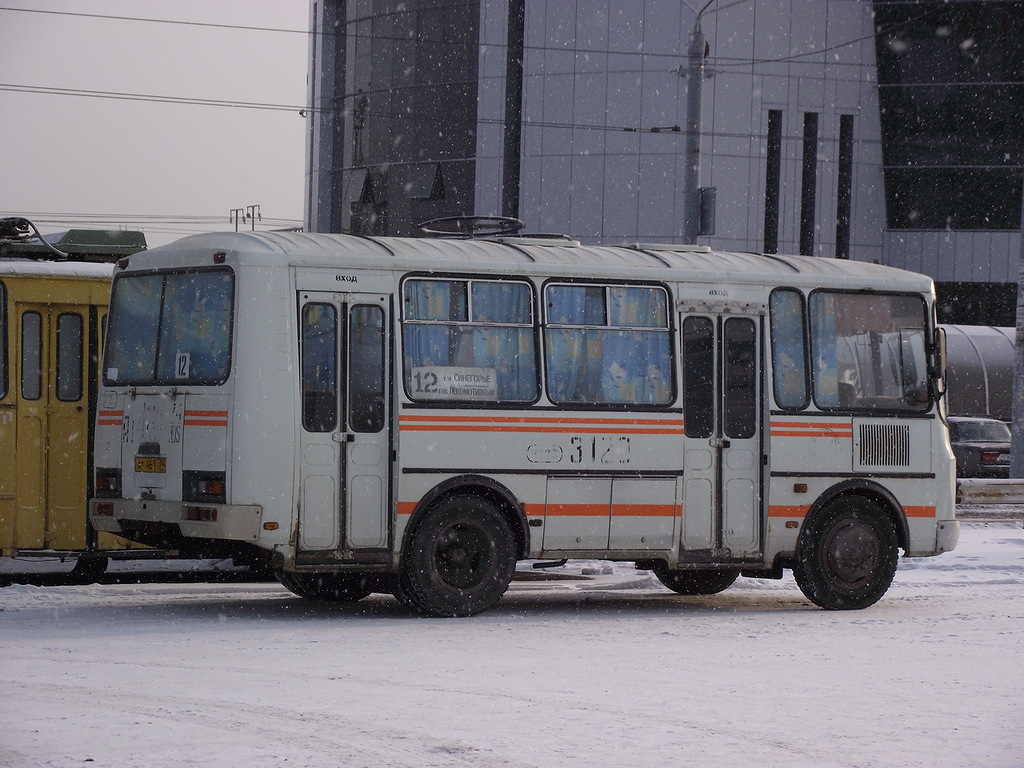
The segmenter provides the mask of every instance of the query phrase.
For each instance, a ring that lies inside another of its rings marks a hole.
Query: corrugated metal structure
[[[948,367],[947,372],[947,402],[950,415],[991,417],[1006,421],[1012,419],[1012,398],[1014,379],[1015,347],[1015,329],[986,326],[945,325],[947,340]]]

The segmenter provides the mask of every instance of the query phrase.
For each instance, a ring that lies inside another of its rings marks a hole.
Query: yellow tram
[[[114,260],[146,248],[143,232],[88,230],[72,230],[52,242],[26,236],[25,219],[0,219],[0,556],[77,558],[74,576],[87,581],[104,572],[109,554],[141,546],[114,535],[94,532],[86,519],[86,499],[93,493],[91,439],[96,413],[96,385]]]

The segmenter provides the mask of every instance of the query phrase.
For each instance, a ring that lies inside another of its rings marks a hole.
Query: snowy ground
[[[88,586],[10,586],[0,590],[0,767],[83,766],[121,768],[219,767],[500,766],[660,766],[983,766],[990,768],[1024,765],[1024,532],[1019,523],[968,523],[956,552],[936,558],[903,561],[892,589],[878,605],[860,612],[826,612],[811,607],[789,577],[780,582],[742,579],[724,594],[705,598],[680,598],[632,568],[589,563],[587,579],[515,582],[500,606],[481,616],[457,620],[414,618],[391,598],[378,595],[350,606],[310,606],[273,583],[112,584]]]

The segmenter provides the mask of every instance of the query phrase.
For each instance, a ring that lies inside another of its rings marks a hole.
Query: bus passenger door
[[[298,548],[300,561],[346,558],[357,552],[389,549],[391,531],[389,509],[390,467],[390,410],[388,398],[389,369],[386,335],[389,308],[383,296],[301,292],[299,305],[301,389],[300,498]]]
[[[761,378],[760,317],[752,316],[687,315],[682,322],[682,348],[684,424],[684,524],[682,560],[739,561],[758,558],[762,550]]]

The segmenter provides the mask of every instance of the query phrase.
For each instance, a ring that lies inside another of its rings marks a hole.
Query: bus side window
[[[688,437],[707,438],[714,436],[714,373],[715,369],[714,326],[712,320],[706,317],[686,317],[683,322],[683,399],[685,432]]]
[[[674,399],[666,292],[661,287],[550,284],[545,290],[546,303],[545,332],[548,395],[555,403],[632,404],[668,405]]]
[[[799,409],[806,406],[808,398],[805,329],[802,294],[794,289],[781,289],[773,292],[770,298],[770,313],[774,394],[776,403],[781,408]]]
[[[301,333],[302,419],[303,427],[310,432],[334,432],[338,417],[337,366],[338,330],[336,309],[331,305],[310,303],[303,306]]]

